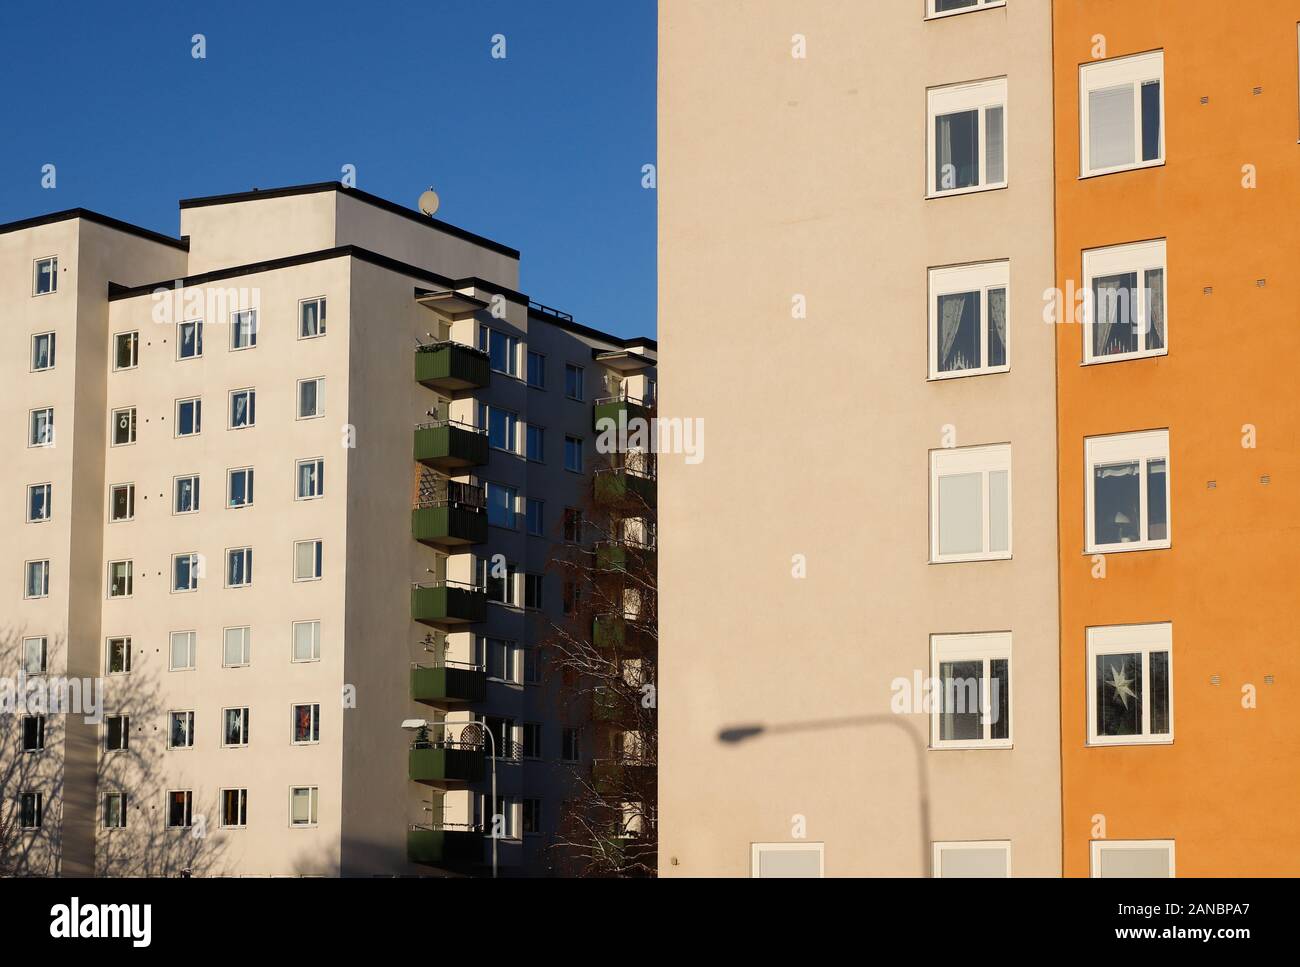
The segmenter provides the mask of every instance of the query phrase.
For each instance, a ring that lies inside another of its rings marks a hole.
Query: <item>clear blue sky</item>
[[[655,161],[656,0],[316,0],[169,0],[75,1],[10,9],[0,36],[0,223],[80,206],[176,235],[179,198],[339,179],[344,163],[357,166],[357,187],[409,206],[432,183],[443,199],[438,217],[521,250],[522,291],[584,323],[622,335],[655,334],[656,192],[641,188],[641,166]],[[191,57],[191,36],[206,35],[207,59]],[[44,164],[57,165],[57,188],[41,189]],[[506,59],[490,57],[493,34],[506,36]]]

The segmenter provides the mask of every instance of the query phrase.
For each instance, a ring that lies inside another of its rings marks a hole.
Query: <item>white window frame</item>
[[[183,474],[173,477],[173,494],[171,503],[173,515],[186,515],[198,513],[201,503],[200,474]],[[194,484],[191,492],[194,496],[193,505],[190,510],[178,510],[179,483],[184,480],[191,480]]]
[[[483,511],[490,514],[493,505],[490,492],[494,490],[504,491],[507,497],[509,519],[509,523],[502,523],[489,519],[490,526],[509,530],[518,530],[518,515],[517,507],[519,494],[516,487],[491,481],[484,483],[485,506]]]
[[[1086,629],[1087,746],[1139,745],[1168,745],[1174,742],[1175,714],[1175,675],[1173,655],[1172,624],[1167,622],[1135,625],[1094,626]],[[1142,734],[1109,736],[1098,735],[1096,661],[1101,655],[1140,653],[1142,657]],[[1154,652],[1168,652],[1168,710],[1169,732],[1154,734],[1150,732],[1151,698],[1150,655]]]
[[[41,483],[29,484],[27,488],[25,513],[26,523],[38,523],[49,522],[52,518],[52,482],[43,482]],[[44,497],[43,504],[45,512],[44,516],[36,517],[32,516],[33,504],[32,498],[35,492],[44,489]]]
[[[55,443],[55,410],[53,406],[43,406],[33,408],[28,411],[29,416],[28,425],[28,448],[38,448],[53,447]],[[48,419],[46,423],[46,431],[43,435],[36,432],[37,421],[36,417],[38,413],[48,414]]]
[[[106,570],[107,585],[106,590],[106,598],[112,600],[133,598],[133,559],[119,559],[107,561]],[[127,590],[125,594],[117,595],[113,593],[113,570],[116,565],[125,565],[125,582]]]
[[[137,441],[137,411],[135,406],[117,408],[111,412],[109,442],[111,447],[118,447],[134,445]],[[124,442],[117,442],[118,420],[124,415],[127,417],[129,438]]]
[[[929,273],[929,379],[936,380],[1008,372],[1011,367],[1011,346],[1012,322],[1010,276],[1010,261],[997,261],[932,268]],[[979,319],[980,367],[942,372],[938,365],[939,319],[939,301],[942,296],[974,292],[979,294]],[[1006,292],[1006,363],[998,366],[988,366],[989,292],[1001,288]]]
[[[324,376],[319,376],[298,380],[296,384],[295,399],[295,420],[311,420],[323,418],[325,414],[325,392],[326,380]],[[315,412],[304,415],[302,406],[303,400],[302,395],[303,387],[310,383],[316,384],[316,402]]]
[[[230,787],[220,789],[220,807],[219,828],[226,829],[242,829],[247,828],[247,818],[248,792],[247,788]],[[241,822],[226,824],[226,798],[229,793],[235,793],[237,808]]]
[[[169,652],[168,660],[169,664],[169,671],[192,671],[196,669],[197,657],[197,632],[194,630],[170,631],[168,638]],[[178,636],[187,636],[187,642],[188,664],[178,665],[174,664],[175,652],[174,639]]]
[[[222,748],[248,748],[251,734],[250,723],[250,706],[229,706],[221,708],[220,730],[221,728],[220,743]],[[227,741],[227,720],[229,712],[239,712],[239,731],[240,741],[233,743]]]
[[[942,869],[943,853],[950,850],[985,850],[1004,853],[1008,879],[1012,876],[1011,840],[988,840],[986,841],[936,841],[932,843],[932,859],[931,878],[942,878]]]
[[[131,636],[127,635],[106,636],[105,643],[105,675],[114,677],[129,675],[132,669],[132,650],[133,641]],[[113,649],[114,643],[122,643],[123,669],[115,671],[112,668]]]
[[[57,339],[55,330],[31,334],[31,351],[29,363],[29,373],[46,372],[54,369],[56,364]],[[37,366],[37,347],[40,339],[47,339],[49,344],[49,366]]]
[[[1085,366],[1167,355],[1169,340],[1168,298],[1169,286],[1166,239],[1159,239],[1086,250],[1083,254],[1083,274],[1084,294],[1083,359]],[[1096,278],[1130,273],[1138,275],[1138,305],[1136,314],[1141,326],[1138,335],[1139,349],[1133,352],[1099,355],[1093,354],[1093,331],[1096,310],[1093,283]],[[1159,349],[1146,348],[1150,322],[1150,308],[1147,303],[1146,273],[1156,269],[1163,271],[1164,283],[1162,314],[1164,321],[1164,347]]]
[[[1167,155],[1166,90],[1163,49],[1143,53],[1112,58],[1080,65],[1079,78],[1079,101],[1080,179],[1103,176],[1124,171],[1136,170],[1164,165]],[[1131,83],[1134,93],[1134,153],[1135,163],[1090,170],[1090,111],[1089,96],[1092,92],[1120,86]],[[1160,84],[1160,151],[1157,158],[1149,161],[1141,160],[1142,137],[1141,89],[1143,82],[1158,80]]]
[[[294,485],[295,500],[315,500],[324,498],[323,479],[325,462],[323,457],[312,457],[295,460],[294,477]],[[316,492],[305,495],[298,492],[301,481],[301,468],[308,464],[318,464],[316,476]]]
[[[290,828],[313,828],[319,825],[318,809],[319,803],[319,786],[291,786],[289,790],[288,813],[288,824]],[[294,794],[304,790],[308,790],[309,822],[294,822],[293,806]]]
[[[251,663],[251,625],[229,626],[223,628],[221,647],[222,668],[232,668],[249,667]],[[231,632],[240,632],[242,641],[242,660],[238,662],[227,662],[227,641]]]
[[[106,830],[121,829],[127,828],[127,810],[128,798],[125,792],[117,791],[105,793],[102,800],[102,828]],[[118,815],[121,822],[114,823],[110,822],[109,800],[118,799]]]
[[[110,715],[105,715],[103,719],[103,729],[104,741],[103,746],[105,753],[121,753],[130,751],[130,713],[115,713]],[[116,748],[110,747],[111,730],[108,724],[113,721],[118,721],[120,725],[119,737],[122,743]]]
[[[231,510],[238,510],[254,506],[255,500],[255,469],[251,466],[229,468],[226,473],[227,483],[225,501],[225,508]],[[236,474],[246,474],[244,491],[246,498],[244,502],[237,504],[233,502],[232,492],[233,480]],[[251,492],[252,496],[248,497]]]
[[[49,594],[50,573],[51,571],[49,559],[33,559],[24,562],[23,583],[24,599],[31,600],[47,598]],[[40,566],[42,578],[41,582],[42,592],[38,594],[28,594],[30,583],[29,579],[32,564]]]
[[[33,283],[32,296],[37,297],[55,294],[58,290],[58,256],[49,256],[33,260]],[[40,267],[49,262],[51,266],[49,275],[51,288],[45,292],[39,291]]]
[[[504,452],[519,455],[519,436],[520,421],[518,413],[497,405],[480,402],[479,409],[481,428],[487,437],[491,449],[500,452]],[[499,413],[506,418],[508,440],[506,446],[502,447],[497,446],[491,442],[491,422],[493,413]]]
[[[308,663],[320,661],[322,636],[320,619],[306,619],[291,622],[291,663]],[[312,652],[310,657],[302,658],[298,657],[297,652],[298,628],[302,626],[314,626],[316,627],[311,637]]]
[[[196,715],[194,710],[188,709],[174,709],[167,712],[167,732],[165,740],[167,751],[182,751],[195,749],[195,723]],[[186,745],[174,745],[173,740],[173,734],[172,725],[174,716],[185,716],[187,724],[185,736],[188,741]]]
[[[235,589],[251,587],[253,580],[253,550],[251,546],[244,546],[233,548],[227,548],[225,552],[224,586],[229,589]],[[243,555],[243,575],[245,579],[242,583],[231,583],[231,560],[233,555]]]
[[[108,498],[108,512],[106,516],[109,523],[122,523],[134,520],[135,498],[135,484],[131,481],[122,483],[110,484]],[[120,491],[126,491],[128,510],[127,516],[119,518],[113,516],[115,501],[115,495]]]
[[[296,702],[291,704],[290,737],[292,746],[303,746],[318,745],[320,741],[320,718],[321,704],[317,702]],[[311,708],[311,731],[315,737],[305,740],[296,739],[297,710],[303,707]]]
[[[479,335],[478,348],[489,355],[490,371],[514,378],[519,378],[519,359],[522,342],[519,337],[498,329],[494,329],[484,324],[479,324]],[[507,361],[507,369],[498,369],[491,365],[491,340],[494,335],[505,341]]]
[[[165,793],[166,815],[167,829],[189,829],[193,827],[193,789],[167,789]],[[171,804],[173,795],[178,793],[183,794],[185,798],[184,802],[185,820],[182,824],[173,825],[172,820]]]
[[[950,17],[988,9],[1006,7],[1006,0],[975,0],[969,5],[961,8],[945,11],[937,11],[935,0],[926,0],[926,20],[944,19]]]
[[[300,300],[298,304],[298,314],[299,318],[297,330],[298,339],[303,340],[323,337],[327,331],[327,298],[322,296]],[[317,320],[317,331],[312,333],[304,333],[305,319],[304,313],[306,307],[315,303],[318,307]]]
[[[232,310],[230,314],[230,327],[231,333],[229,351],[245,351],[256,347],[260,325],[259,311],[256,307],[243,309]],[[248,341],[245,345],[237,345],[241,330],[240,316],[251,315],[251,325],[246,329]]]
[[[38,830],[43,827],[44,805],[42,792],[33,790],[21,790],[19,794],[19,820],[19,828],[23,830]],[[22,819],[24,808],[23,800],[30,796],[34,805],[35,823],[31,825],[25,824]]]
[[[938,198],[1006,188],[1009,184],[1010,150],[1010,123],[1007,76],[936,87],[927,90],[926,152],[926,198]],[[935,185],[937,150],[935,127],[938,118],[968,111],[977,111],[980,153],[978,183],[967,187],[940,189]],[[986,130],[987,108],[1002,107],[1003,116],[1003,179],[997,182],[987,182],[988,141]]]
[[[930,451],[930,564],[1001,560],[1012,559],[1014,544],[1014,524],[1013,519],[1014,497],[1011,447],[1009,443],[995,444],[934,450]],[[940,553],[940,477],[972,473],[981,473],[981,488],[983,537],[981,552],[944,555]],[[1005,551],[990,551],[992,509],[989,483],[990,475],[999,471],[1007,471],[1007,547]]]
[[[296,583],[318,581],[322,579],[323,571],[323,539],[308,539],[294,542],[293,561],[293,578]],[[319,572],[307,577],[298,574],[298,550],[305,545],[312,545],[312,567],[315,571],[319,565]]]
[[[203,331],[204,327],[202,319],[181,320],[177,323],[176,338],[176,361],[184,361],[194,359],[199,359],[203,357]],[[183,355],[182,350],[184,343],[182,332],[187,327],[193,327],[195,331],[195,342],[196,352],[191,355]]]
[[[229,391],[228,398],[228,429],[232,430],[252,428],[256,426],[256,389],[252,387],[245,387]],[[246,422],[239,424],[235,424],[235,408],[236,398],[245,394],[247,398],[246,407]]]
[[[1013,747],[1015,694],[1012,650],[1014,637],[1008,632],[934,634],[930,636],[931,654],[931,679],[940,692],[932,697],[930,749],[1008,749]],[[999,710],[999,714],[1008,716],[1006,738],[992,738],[992,720],[981,715],[984,737],[980,739],[941,739],[942,701],[947,695],[940,673],[943,662],[981,661],[983,665],[981,707],[991,710],[991,662],[1004,659],[1007,663],[1008,687],[1010,707]]]
[[[1090,878],[1102,878],[1101,852],[1105,850],[1142,850],[1163,849],[1167,850],[1169,861],[1169,878],[1176,878],[1175,857],[1175,839],[1166,839],[1162,840],[1090,840]]]
[[[170,589],[172,594],[187,593],[197,592],[202,568],[202,556],[196,552],[182,552],[171,555],[171,568],[169,578]],[[177,588],[176,583],[177,578],[176,565],[178,560],[186,557],[190,558],[190,588]]]
[[[1085,554],[1117,553],[1170,548],[1172,535],[1172,468],[1170,460],[1169,430],[1164,429],[1089,437],[1085,438]],[[1148,476],[1147,467],[1150,460],[1165,460],[1166,493],[1165,497],[1166,535],[1164,539],[1152,540],[1145,536],[1134,542],[1106,544],[1097,544],[1095,537],[1095,467],[1099,465],[1138,462],[1140,534],[1146,536],[1149,526]]]
[[[202,397],[188,397],[175,400],[174,417],[175,423],[174,438],[189,438],[201,434],[202,412]],[[181,407],[185,404],[194,404],[194,429],[188,433],[181,432]]]
[[[764,853],[775,852],[817,852],[819,860],[819,871],[818,878],[825,878],[825,859],[823,842],[815,842],[800,841],[796,842],[757,842],[751,843],[751,878],[760,878],[761,858]]]
[[[48,674],[48,636],[39,636],[30,636],[22,638],[22,649],[21,666],[27,676]],[[30,642],[39,642],[40,654],[40,665],[39,670],[34,671],[29,668],[28,659],[28,647]]]

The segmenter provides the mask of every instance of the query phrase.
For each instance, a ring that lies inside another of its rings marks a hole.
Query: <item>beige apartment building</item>
[[[668,1],[659,4],[659,295],[666,378],[658,401],[664,416],[703,417],[712,445],[699,465],[661,457],[659,502],[669,526],[660,545],[660,871],[664,876],[1059,875],[1061,870],[1054,330],[1043,323],[1044,292],[1054,286],[1051,4],[970,0]],[[931,677],[942,682],[928,705],[923,694]]]
[[[501,873],[544,874],[568,787],[594,757],[588,709],[571,706],[537,647],[565,611],[565,591],[550,564],[591,501],[593,473],[620,460],[597,452],[593,406],[654,400],[656,343],[602,334],[519,293],[519,252],[353,188],[327,183],[181,201],[181,237],[175,240],[80,209],[0,227],[0,312],[11,342],[0,405],[10,439],[0,477],[11,508],[6,529],[5,675],[102,679],[103,721],[54,714],[9,716],[0,761],[6,813],[17,818],[7,849],[20,872],[33,874],[360,875],[486,872],[493,818]]]

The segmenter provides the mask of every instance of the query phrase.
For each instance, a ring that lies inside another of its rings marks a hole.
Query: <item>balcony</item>
[[[593,429],[597,434],[609,428],[607,421],[612,421],[613,428],[618,433],[621,441],[623,433],[631,434],[638,431],[638,427],[645,427],[640,432],[646,433],[645,444],[649,444],[649,421],[651,417],[651,410],[642,400],[625,397],[612,397],[596,400],[593,407]]]
[[[597,502],[607,506],[614,505],[624,508],[633,516],[638,516],[637,510],[653,510],[656,506],[657,486],[655,477],[627,467],[597,468],[594,475],[594,494]]]
[[[487,598],[485,589],[457,582],[444,582],[413,585],[411,603],[413,620],[436,627],[481,622],[485,620]]]
[[[614,613],[596,615],[593,621],[592,643],[599,651],[627,653],[641,653],[653,647],[653,639],[642,623],[630,617]]]
[[[449,396],[469,390],[486,387],[490,380],[489,358],[486,353],[466,345],[453,342],[442,342],[427,346],[421,346],[415,352],[415,378],[421,385]]]
[[[483,778],[485,757],[483,746],[444,739],[417,742],[409,749],[408,772],[411,781],[435,785],[476,782]]]
[[[594,549],[595,571],[600,572],[621,572],[647,570],[653,570],[655,565],[655,548],[626,541],[606,541],[596,543]]]
[[[486,433],[471,425],[448,420],[417,425],[414,436],[414,459],[425,466],[448,473],[486,464],[488,460],[488,439]]]
[[[591,717],[594,722],[605,723],[615,722],[623,717],[620,697],[610,689],[605,687],[600,687],[592,692],[592,702]]]
[[[641,794],[644,789],[656,781],[655,770],[651,764],[625,758],[595,759],[592,764],[592,784],[598,794],[636,799],[645,797]]]
[[[483,667],[453,663],[427,666],[414,665],[411,669],[411,696],[414,701],[437,706],[466,704],[484,701],[486,696],[486,673]]]
[[[479,486],[447,480],[425,470],[426,477],[420,480],[420,496],[412,511],[412,536],[417,541],[449,551],[461,549],[473,544],[485,542],[487,535],[487,522],[484,490]]]
[[[442,867],[460,867],[474,865],[484,861],[484,832],[464,828],[452,828],[417,826],[407,829],[407,856],[411,862]]]

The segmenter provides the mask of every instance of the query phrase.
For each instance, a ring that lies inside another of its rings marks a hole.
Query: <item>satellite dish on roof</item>
[[[418,208],[427,216],[431,217],[437,212],[440,202],[439,196],[431,187],[420,195],[418,202]]]

